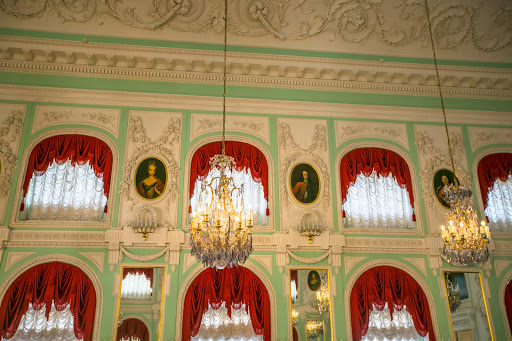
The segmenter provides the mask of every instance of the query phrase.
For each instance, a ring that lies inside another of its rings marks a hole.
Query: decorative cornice
[[[43,39],[0,36],[0,70],[4,71],[90,77],[207,84],[223,84],[223,69],[222,52],[213,51],[117,45],[113,44],[65,42]],[[397,94],[423,96],[438,96],[434,68],[428,64],[397,63],[325,58],[302,57],[235,52],[230,52],[228,56],[227,81],[230,85],[273,88],[302,89],[323,91]],[[449,66],[440,66],[444,96],[448,97],[505,99],[512,98],[512,71],[507,69]]]

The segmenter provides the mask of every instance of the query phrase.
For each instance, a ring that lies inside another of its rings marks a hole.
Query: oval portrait
[[[446,169],[440,169],[434,174],[433,183],[433,189],[436,197],[439,203],[446,208],[450,208],[449,203],[445,201],[445,186],[450,185],[460,184],[458,177],[450,170]]]
[[[159,197],[163,194],[166,186],[167,178],[167,171],[165,165],[159,158],[153,157],[149,157],[142,160],[137,167],[135,174],[135,185],[136,191],[141,198],[149,200],[157,199]]]
[[[316,291],[320,288],[321,284],[321,279],[319,273],[316,271],[314,270],[309,272],[307,280],[308,286],[311,291]]]
[[[315,168],[311,165],[307,163],[300,163],[295,165],[292,169],[290,177],[290,188],[295,199],[299,202],[304,204],[308,204],[312,203],[316,201],[318,197],[320,188],[320,183],[318,174]]]

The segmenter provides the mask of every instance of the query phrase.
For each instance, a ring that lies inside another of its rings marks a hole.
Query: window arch
[[[149,335],[149,331],[145,323],[139,319],[133,318],[129,318],[122,321],[118,328],[117,332],[117,336],[116,341],[150,341]]]
[[[340,164],[340,175],[343,219],[345,217],[345,226],[351,228],[411,228],[416,220],[414,212],[414,198],[412,188],[412,180],[407,162],[398,154],[390,150],[379,148],[359,148],[351,151],[342,157]]]
[[[254,216],[254,220],[257,225],[264,225],[268,221],[269,211],[268,202],[269,184],[268,163],[263,153],[256,147],[248,143],[236,141],[225,141],[225,154],[234,158],[235,166],[231,174],[236,185],[244,184],[245,194],[244,200],[247,206],[252,209]],[[190,187],[189,191],[190,197],[189,214],[196,210],[198,197],[200,187],[200,182],[218,175],[218,170],[211,168],[209,161],[214,155],[222,153],[222,142],[218,141],[203,145],[193,154],[191,162],[190,179]]]
[[[108,208],[107,204],[110,188],[113,159],[112,152],[106,143],[96,137],[74,134],[52,136],[38,143],[32,150],[28,159],[26,174],[23,183],[23,197],[20,211],[24,212],[24,218],[30,220],[65,220],[101,221]]]
[[[250,340],[271,341],[271,333],[270,299],[266,288],[262,281],[249,269],[240,266],[238,267],[220,269],[208,268],[203,271],[192,281],[185,294],[182,325],[182,340],[186,341],[193,340],[201,341],[210,339],[213,329],[222,334],[215,337],[230,340],[237,340],[241,337]],[[219,328],[207,328],[219,321],[224,321]]]
[[[377,339],[381,340],[399,338],[397,339],[418,340],[427,339],[434,341],[435,337],[427,298],[420,285],[408,274],[404,271],[390,266],[377,266],[364,272],[355,282],[350,295],[350,308],[352,331],[352,338],[356,341]]]
[[[490,226],[493,230],[503,232],[508,232],[512,231],[512,153],[497,153],[488,155],[482,158],[478,164],[477,170],[485,214],[491,224]]]
[[[26,339],[27,334],[32,337],[38,334],[54,339],[67,338],[88,341],[92,340],[96,303],[96,293],[92,282],[80,268],[69,264],[58,262],[51,262],[34,266],[15,279],[6,292],[0,304],[0,330],[2,330],[2,337],[6,339]]]

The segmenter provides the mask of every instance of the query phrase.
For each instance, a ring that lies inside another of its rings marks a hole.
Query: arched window
[[[509,327],[512,332],[512,278],[508,283],[505,290],[505,304],[509,326]]]
[[[122,321],[118,328],[117,333],[117,341],[149,341],[149,332],[147,326],[141,320],[134,318],[130,318]]]
[[[151,299],[153,291],[153,286],[154,268],[125,268],[123,271],[123,278],[121,288],[121,299],[138,300],[147,300]]]
[[[500,153],[488,155],[481,159],[478,165],[478,173],[480,188],[486,215],[490,223],[490,228],[495,231],[506,232],[512,231],[512,154],[508,153]]]
[[[45,139],[35,146],[30,155],[23,187],[23,200],[20,211],[26,211],[25,218],[31,220],[92,221],[101,221],[107,210],[107,202],[109,193],[112,164],[112,153],[107,144],[97,138],[81,135],[59,135]]]
[[[268,207],[268,167],[266,158],[259,149],[247,143],[235,141],[225,141],[225,154],[235,158],[235,166],[230,175],[233,177],[234,183],[238,186],[244,185],[244,201],[246,209],[251,209],[253,212],[255,225],[265,225],[268,221],[269,210]],[[209,162],[211,157],[222,152],[222,142],[213,142],[202,146],[193,154],[191,165],[190,188],[190,200],[189,213],[195,212],[197,208],[201,186],[201,181],[206,180],[208,181],[221,174],[217,168],[212,169]]]
[[[414,226],[415,217],[413,209],[414,201],[411,177],[408,166],[401,156],[389,150],[377,148],[360,148],[347,153],[342,159],[340,165],[340,173],[343,217],[345,226],[351,228],[410,228]]]
[[[357,279],[352,289],[350,300],[350,304],[352,328],[352,337],[353,341],[394,340],[406,340],[410,341],[429,340],[435,340],[432,321],[430,315],[429,305],[425,294],[420,286],[410,275],[399,269],[387,266],[379,266],[366,271]]]
[[[0,328],[3,339],[22,340],[36,339],[47,340],[76,340],[91,341],[93,329],[96,301],[96,294],[92,282],[79,268],[72,265],[58,262],[51,262],[32,267],[21,275],[11,284],[2,300],[0,307]]]
[[[184,302],[182,334],[182,341],[205,341],[213,339],[220,339],[228,341],[242,340],[261,341],[270,341],[271,329],[270,302],[268,293],[262,281],[251,271],[243,267],[238,267],[219,269],[207,268],[194,279],[187,291]]]

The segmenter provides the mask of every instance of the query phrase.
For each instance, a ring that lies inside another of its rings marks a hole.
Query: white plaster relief
[[[248,133],[256,136],[268,143],[270,143],[269,129],[269,117],[253,116],[244,116],[230,115],[226,117],[226,131],[230,131]],[[214,132],[222,132],[222,115],[192,114],[191,117],[191,122],[190,139],[191,141],[203,134]]]
[[[417,152],[418,152],[422,190],[427,216],[427,221],[430,234],[436,234],[441,232],[441,225],[444,224],[444,217],[448,210],[441,205],[437,200],[433,186],[433,178],[436,171],[440,169],[452,169],[451,165],[447,142],[446,132],[444,126],[430,126],[416,125],[415,128]],[[463,184],[470,184],[470,180],[464,147],[464,143],[460,127],[449,126],[450,140],[454,162],[456,175]]]
[[[188,253],[185,253],[183,256],[183,264],[182,266],[183,270],[183,274],[185,274],[188,270],[191,267],[197,263],[197,261],[195,257]]]
[[[346,256],[345,258],[344,256],[344,261],[345,275],[349,275],[348,274],[353,267],[358,263],[367,258],[368,257],[358,257]]]
[[[257,261],[259,263],[272,275],[272,265],[273,261],[272,259],[272,255],[251,255],[250,259]]]
[[[77,253],[85,257],[91,261],[98,269],[102,274],[103,272],[104,263],[105,257],[105,253],[97,252],[79,252]]]
[[[12,252],[12,251],[7,254],[6,264],[5,267],[4,272],[6,272],[14,265],[20,261],[36,253],[34,252]]]
[[[111,133],[116,137],[118,137],[119,124],[120,118],[120,110],[116,109],[92,108],[71,107],[51,106],[41,106],[36,106],[32,129],[32,133],[36,132],[44,128],[57,125],[77,124],[90,125],[103,129]]]
[[[123,177],[121,182],[120,225],[124,227],[129,227],[140,210],[147,205],[151,206],[157,214],[159,226],[171,230],[176,224],[176,213],[179,194],[178,185],[180,171],[180,157],[182,122],[182,114],[170,112],[136,111],[130,111],[127,138],[127,146],[125,152],[125,161],[123,165]],[[165,191],[158,198],[151,200],[146,200],[138,195],[134,180],[137,167],[142,160],[148,157],[157,157],[165,164],[167,172],[167,179]]]
[[[427,270],[425,260],[424,258],[405,258],[403,259],[411,263],[417,267],[426,277],[427,275]]]
[[[496,128],[472,127],[468,128],[469,133],[472,151],[474,151],[484,146],[488,145],[501,143],[506,144],[512,144],[512,129]]]
[[[25,105],[0,103],[0,108],[0,221],[3,221],[8,197],[14,171],[17,165],[17,156],[26,109]]]
[[[409,149],[408,139],[406,125],[404,124],[387,123],[377,122],[364,122],[342,121],[336,121],[335,128],[337,147],[344,143],[353,139],[366,138],[381,138],[393,141],[399,143],[407,149]]]
[[[279,195],[281,208],[281,225],[282,231],[287,231],[291,227],[300,225],[300,218],[304,210],[308,209],[318,217],[322,226],[329,230],[333,229],[333,216],[324,212],[332,212],[332,200],[330,188],[330,173],[327,128],[326,120],[278,118],[279,137]],[[293,167],[299,163],[309,163],[316,169],[319,179],[318,197],[315,202],[307,205],[302,204],[295,200],[291,189],[290,178]]]
[[[494,264],[496,273],[496,277],[499,278],[503,271],[509,267],[511,264],[512,266],[512,260],[494,260]]]

